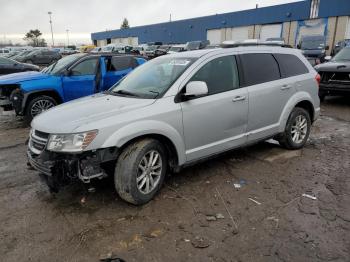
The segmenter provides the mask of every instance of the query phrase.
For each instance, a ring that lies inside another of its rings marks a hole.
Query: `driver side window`
[[[76,65],[71,70],[71,76],[91,75],[95,75],[97,66],[98,59],[97,58],[85,60]]]

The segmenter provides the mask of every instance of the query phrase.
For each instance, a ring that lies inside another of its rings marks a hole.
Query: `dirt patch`
[[[139,208],[121,201],[114,190],[113,181],[107,179],[96,184],[96,192],[91,194],[80,184],[70,186],[55,196],[50,195],[34,171],[27,170],[24,144],[29,129],[23,127],[18,119],[5,119],[0,117],[0,229],[0,247],[1,261],[97,261],[102,257],[119,257],[128,261],[350,261],[350,152],[349,148],[350,138],[349,106],[327,101],[322,109],[322,118],[315,123],[310,141],[304,149],[299,151],[286,151],[270,141],[232,152],[184,170],[180,173],[167,178],[164,187],[152,202]],[[301,195],[304,194],[315,196],[316,200]],[[241,184],[238,189],[233,184]]]

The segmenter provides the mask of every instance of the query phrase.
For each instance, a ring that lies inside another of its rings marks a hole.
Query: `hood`
[[[326,71],[333,72],[350,72],[350,61],[345,61],[339,62],[332,61],[318,65],[314,68],[318,71],[323,71],[328,72]]]
[[[23,82],[23,81],[36,80],[48,78],[50,77],[50,75],[39,72],[31,71],[29,72],[25,72],[9,74],[8,75],[0,76],[0,85],[3,84],[15,84]]]
[[[99,121],[105,121],[109,122],[108,118],[115,118],[124,113],[128,113],[137,109],[153,104],[156,101],[152,99],[142,99],[110,95],[101,93],[75,100],[55,107],[39,115],[33,119],[31,126],[35,129],[48,133],[71,133],[83,131],[90,131],[88,130],[84,130],[83,126]],[[97,125],[95,129],[100,129]]]

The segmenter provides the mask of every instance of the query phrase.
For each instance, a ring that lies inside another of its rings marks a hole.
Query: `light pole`
[[[69,45],[69,31],[70,30],[66,29],[67,37],[67,48]]]
[[[53,32],[52,21],[51,17],[52,13],[50,10],[48,13],[50,20],[49,19],[51,29],[52,41],[52,46],[54,46],[54,41]]]

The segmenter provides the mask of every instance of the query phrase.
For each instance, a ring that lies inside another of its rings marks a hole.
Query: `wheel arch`
[[[24,113],[27,109],[28,103],[33,99],[39,96],[43,95],[52,97],[57,103],[58,104],[64,103],[63,102],[63,100],[59,93],[56,90],[52,89],[45,89],[41,90],[33,91],[26,93],[25,93],[22,104],[23,110]]]
[[[285,106],[281,115],[280,120],[280,125],[279,130],[280,132],[284,132],[288,119],[292,111],[295,107],[300,107],[308,111],[310,115],[311,120],[313,123],[315,116],[315,107],[313,103],[313,101],[310,95],[306,92],[298,92],[293,96],[291,97]]]
[[[141,139],[148,138],[153,138],[158,140],[164,144],[170,156],[171,162],[172,160],[171,166],[175,167],[182,165],[186,162],[185,152],[185,148],[183,139],[179,132],[173,127],[163,122],[151,120],[147,120],[143,121],[130,124],[121,128],[116,131],[103,143],[102,147],[110,147],[115,146],[122,149],[131,143]]]

